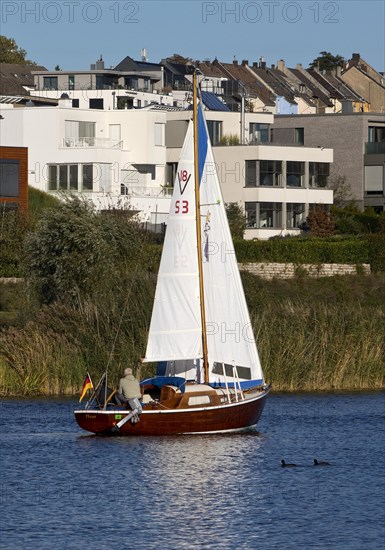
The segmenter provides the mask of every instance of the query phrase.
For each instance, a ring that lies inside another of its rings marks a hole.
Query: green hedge
[[[353,264],[359,264],[370,263],[372,271],[385,271],[385,234],[374,234],[359,238],[336,237],[332,238],[293,238],[273,239],[265,241],[238,241],[234,243],[238,261],[242,263],[255,262],[277,262],[281,263],[292,262],[298,264],[348,263]]]

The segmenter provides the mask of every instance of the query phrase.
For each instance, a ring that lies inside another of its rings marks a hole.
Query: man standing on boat
[[[118,397],[124,404],[128,403],[132,410],[133,411],[137,410],[136,415],[132,418],[134,419],[135,417],[137,422],[139,419],[138,415],[142,412],[142,408],[139,400],[141,399],[141,392],[139,383],[137,379],[133,376],[133,372],[131,368],[126,368],[124,371],[124,377],[120,379],[119,384],[118,393]]]

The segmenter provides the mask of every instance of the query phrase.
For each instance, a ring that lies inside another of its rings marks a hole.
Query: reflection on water
[[[4,400],[0,402],[1,486],[1,548],[17,549],[88,548],[204,548],[287,549],[296,548],[356,550],[382,548],[384,537],[385,482],[384,477],[384,393],[364,394],[271,395],[257,431],[241,434],[161,437],[110,438],[88,435],[78,429],[73,419],[74,400]],[[333,466],[321,468],[312,466],[314,458],[331,461]],[[300,466],[290,469],[280,468],[281,458]]]

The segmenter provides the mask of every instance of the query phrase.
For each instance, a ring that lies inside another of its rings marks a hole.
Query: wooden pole
[[[193,117],[194,139],[194,170],[195,192],[196,218],[197,251],[198,259],[199,286],[200,294],[200,306],[202,330],[202,339],[203,361],[204,375],[205,383],[209,383],[208,355],[206,326],[205,305],[202,260],[202,248],[201,225],[200,202],[199,160],[198,135],[198,112],[197,89],[197,77],[196,72],[194,72],[193,81]]]

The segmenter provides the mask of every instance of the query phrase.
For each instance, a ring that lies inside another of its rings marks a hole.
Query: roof
[[[289,71],[296,77],[299,82],[304,84],[308,90],[312,93],[312,97],[317,98],[322,101],[325,105],[329,107],[333,106],[333,104],[330,100],[328,96],[323,92],[317,84],[313,83],[310,78],[305,75],[300,69],[291,69],[290,67]]]
[[[223,111],[228,112],[230,111],[228,107],[219,99],[217,95],[211,92],[209,92],[201,91],[202,101],[206,108],[207,108],[212,111]]]
[[[11,64],[5,63],[0,63],[0,94],[5,95],[24,95],[28,94],[28,88],[34,88],[34,78],[31,71],[42,70],[46,70],[45,67],[32,65]]]

